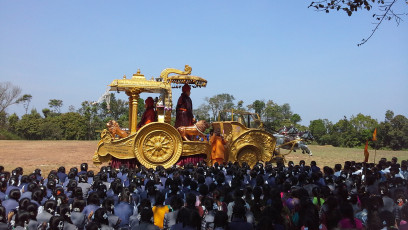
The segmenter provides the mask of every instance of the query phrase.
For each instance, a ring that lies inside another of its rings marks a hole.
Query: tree
[[[41,129],[40,129],[42,122],[43,124],[43,119],[39,113],[34,109],[32,109],[30,114],[26,114],[22,116],[21,120],[19,120],[16,124],[16,130],[18,135],[27,139],[32,140],[37,140],[41,139],[42,135]]]
[[[110,103],[109,110],[106,102],[107,101],[105,101],[100,104],[101,112],[101,117],[104,121],[113,120],[119,121],[120,117],[125,114],[128,116],[129,110],[129,102],[124,100],[118,99],[116,99],[115,93],[111,93],[110,98]],[[144,106],[144,101],[141,97],[138,100],[138,117],[141,117],[145,109]],[[122,127],[124,125],[120,123],[119,123]]]
[[[394,150],[400,150],[404,148],[408,148],[408,120],[405,116],[401,115],[397,115],[390,121],[391,127],[391,128],[389,132],[390,140],[390,147]]]
[[[233,95],[227,94],[223,93],[225,94],[218,94],[210,98],[206,97],[205,100],[208,103],[213,116],[213,120],[217,120],[217,116],[221,111],[231,109],[234,107],[234,103],[233,102],[235,99]]]
[[[25,110],[25,114],[27,114],[29,106],[30,103],[32,99],[32,95],[28,94],[24,94],[19,100],[21,103],[22,101]]]
[[[247,107],[250,109],[252,109],[261,116],[262,116],[263,112],[265,108],[265,102],[260,100],[255,100],[252,104]]]
[[[0,114],[6,111],[6,109],[10,106],[14,104],[18,104],[20,102],[21,98],[19,97],[21,93],[21,88],[17,86],[15,86],[9,82],[0,82]]]
[[[9,131],[14,133],[15,131],[16,133],[16,125],[19,120],[19,118],[16,113],[14,113],[8,117],[8,129]]]
[[[281,106],[280,107],[280,111],[282,114],[284,119],[290,119],[293,113],[292,112],[289,104],[287,103],[286,103]]]
[[[245,101],[242,100],[238,101],[236,108],[238,110],[243,110],[243,106],[244,102]]]
[[[385,120],[386,122],[390,122],[394,117],[394,112],[390,110],[387,110],[385,116]]]
[[[50,99],[49,103],[48,104],[55,114],[56,113],[60,113],[60,108],[62,107],[63,103],[63,101],[62,100],[54,99]]]
[[[293,114],[290,119],[291,122],[295,125],[302,120],[299,114]]]
[[[104,128],[104,124],[101,117],[99,116],[98,111],[99,107],[98,104],[90,102],[91,101],[85,101],[81,103],[81,107],[78,111],[78,112],[84,119],[84,124],[86,127],[86,135],[85,139],[91,140],[96,138],[97,137],[96,132],[97,129],[102,129]]]
[[[195,118],[197,121],[202,120],[210,121],[210,116],[209,114],[210,106],[206,104],[201,104],[198,108],[194,110],[194,114]]]
[[[334,11],[341,11],[346,12],[348,16],[352,16],[352,14],[357,12],[358,10],[362,11],[366,10],[369,11],[374,8],[381,13],[372,15],[375,20],[375,26],[370,35],[366,38],[362,39],[361,43],[358,43],[358,46],[365,44],[374,34],[377,30],[384,20],[387,21],[394,19],[398,26],[402,20],[401,16],[408,14],[406,13],[400,13],[395,11],[395,6],[398,0],[392,0],[388,1],[380,0],[326,0],[320,0],[322,1],[311,2],[310,7],[314,8],[318,11],[323,11],[327,13]],[[408,4],[408,0],[404,2]]]
[[[87,122],[85,118],[78,113],[74,112],[67,112],[69,113],[60,114],[62,115],[58,117],[59,126],[61,127],[62,133],[62,138],[66,140],[82,140],[87,138]]]
[[[47,108],[43,108],[45,109],[42,109],[42,112],[45,118],[47,118],[51,112],[51,110]]]

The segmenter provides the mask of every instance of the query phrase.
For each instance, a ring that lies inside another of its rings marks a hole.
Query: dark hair
[[[173,196],[170,202],[170,206],[171,206],[173,210],[179,210],[183,205],[183,200],[178,196]]]
[[[111,197],[106,198],[103,202],[103,206],[108,212],[113,213],[114,213],[114,204],[115,202],[113,198]]]
[[[78,186],[78,182],[76,180],[72,179],[70,179],[67,186],[67,191],[69,191],[73,192],[76,187]]]
[[[64,228],[64,218],[61,216],[52,216],[49,221],[49,230],[63,230]]]
[[[12,186],[17,186],[19,181],[18,176],[11,176],[9,181],[9,185]]]
[[[32,192],[31,199],[39,203],[41,202],[44,196],[44,195],[43,191],[39,188],[36,189]]]
[[[26,223],[27,225],[30,219],[30,215],[29,212],[25,211],[18,211],[15,218],[15,226],[18,226],[25,227]]]
[[[191,227],[198,230],[201,229],[201,218],[197,210],[198,209],[182,208],[181,208],[178,213],[176,221],[176,223],[182,223],[183,227],[183,228],[187,226]]]
[[[239,200],[235,200],[234,202],[233,211],[232,215],[237,217],[239,218],[243,218],[245,217],[246,209],[244,204],[242,203],[244,202],[236,202]]]
[[[36,217],[38,213],[38,205],[34,203],[29,203],[26,208],[27,212],[29,212],[30,216],[30,219],[35,220],[36,220]]]
[[[186,204],[186,207],[192,208],[195,207],[196,200],[196,196],[192,193],[188,193],[186,196],[185,200]]]
[[[401,219],[407,221],[408,219],[408,205],[407,203],[405,204],[401,207]]]
[[[26,210],[26,209],[28,205],[29,203],[30,205],[30,199],[28,198],[23,198],[21,199],[20,199],[18,203],[19,203],[19,211],[22,210]]]
[[[47,200],[44,205],[44,211],[45,211],[53,215],[55,213],[57,206],[57,202],[54,200]]]
[[[84,200],[74,200],[73,204],[72,205],[73,211],[78,212],[82,212],[86,204]]]
[[[223,211],[218,211],[215,213],[214,220],[214,230],[217,227],[225,228],[228,224],[228,215]]]
[[[13,199],[17,201],[20,199],[21,195],[20,190],[18,189],[12,189],[9,194],[9,198]]]
[[[6,212],[5,207],[4,207],[0,205],[0,222],[5,223],[7,223]]]
[[[108,211],[104,208],[100,208],[96,210],[93,216],[93,222],[95,222],[99,224],[109,225],[108,217],[107,212]]]
[[[80,167],[81,169],[81,171],[87,171],[88,169],[88,164],[86,163],[82,163]]]
[[[61,166],[58,168],[58,172],[65,173],[65,171],[66,171],[64,166]]]
[[[72,224],[71,217],[70,219],[71,213],[70,206],[67,204],[62,204],[59,209],[59,215],[63,217],[65,219],[63,220],[69,223]]]
[[[93,193],[92,193],[88,196],[87,201],[88,204],[93,204],[99,206],[100,204],[100,202],[98,194],[95,192]]]
[[[164,203],[165,199],[165,195],[161,192],[157,192],[155,198],[155,206],[162,206]]]
[[[348,218],[350,222],[354,228],[356,227],[356,223],[354,219],[354,214],[352,205],[348,202],[344,202],[340,204],[340,212],[343,218]]]
[[[141,221],[150,223],[151,221],[152,216],[153,218],[153,213],[151,208],[147,207],[145,207],[141,210],[140,215]]]
[[[79,183],[87,183],[88,179],[87,174],[83,173],[84,174],[79,175]]]

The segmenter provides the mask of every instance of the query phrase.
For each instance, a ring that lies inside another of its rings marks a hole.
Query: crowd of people
[[[28,175],[24,173],[23,168],[19,167],[9,172],[0,165],[0,229],[49,229],[53,230],[78,229],[166,229],[207,230],[236,229],[240,230],[253,229],[300,229],[304,230],[331,229],[408,229],[407,178],[408,180],[407,161],[403,160],[399,163],[395,157],[390,162],[383,158],[378,164],[351,162],[347,161],[342,165],[337,163],[334,168],[326,166],[320,169],[314,160],[307,166],[302,159],[297,165],[293,162],[259,163],[252,167],[246,164],[231,163],[223,164],[216,163],[210,167],[201,162],[195,165],[189,164],[179,167],[148,169],[142,166],[130,169],[124,166],[117,169],[102,166],[99,172],[90,171],[85,163],[67,170],[62,166],[46,175],[38,169]]]

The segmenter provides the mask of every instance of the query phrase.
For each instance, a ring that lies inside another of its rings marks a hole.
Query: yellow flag
[[[375,128],[373,135],[372,141],[377,141],[377,128]]]

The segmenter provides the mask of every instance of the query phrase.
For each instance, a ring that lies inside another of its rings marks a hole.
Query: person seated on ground
[[[18,202],[21,196],[20,190],[18,189],[12,189],[9,194],[7,199],[6,200],[2,202],[2,206],[5,207],[6,213],[6,215],[13,210],[15,210],[19,204]]]
[[[137,130],[138,130],[143,126],[151,122],[153,122],[157,121],[156,116],[156,112],[154,109],[154,101],[152,97],[148,97],[145,101],[145,107],[146,109],[142,116],[141,120],[140,121],[137,126]]]
[[[154,218],[154,224],[160,228],[161,229],[163,229],[163,225],[164,219],[165,214],[169,212],[169,207],[166,205],[164,205],[165,197],[165,196],[162,192],[158,192],[157,194],[156,192],[155,206],[152,207],[153,214]]]
[[[117,215],[121,221],[119,224],[119,227],[128,227],[129,225],[129,219],[133,214],[133,206],[131,206],[130,201],[131,196],[130,192],[127,188],[123,188],[121,193],[120,194],[119,198],[120,202],[119,203],[115,205],[114,210],[115,215]]]
[[[228,229],[236,229],[247,230],[251,230],[253,229],[253,225],[247,222],[245,217],[246,211],[245,205],[241,203],[237,203],[235,204],[234,204],[231,222],[228,225]]]
[[[140,223],[138,226],[131,228],[134,230],[159,230],[160,228],[155,225],[151,222],[151,220],[153,216],[153,212],[151,208],[149,207],[143,207],[141,211],[140,212]]]

